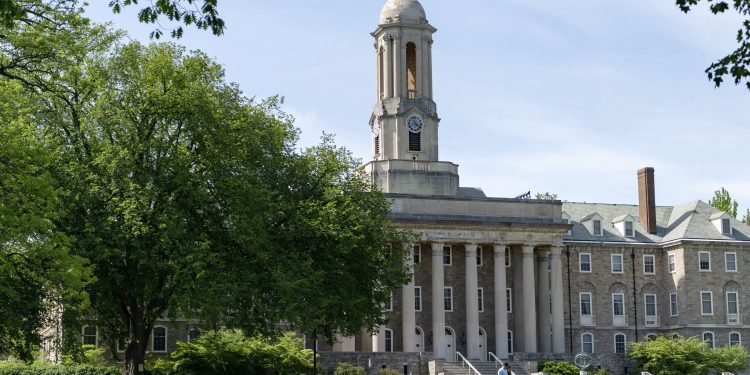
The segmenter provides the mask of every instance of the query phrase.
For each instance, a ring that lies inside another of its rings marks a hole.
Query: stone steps
[[[474,375],[468,366],[462,366],[461,363],[455,362],[442,362],[443,371],[445,375]],[[499,369],[494,362],[472,362],[472,365],[483,375],[496,375]],[[513,371],[516,375],[529,375],[520,368],[514,368]]]

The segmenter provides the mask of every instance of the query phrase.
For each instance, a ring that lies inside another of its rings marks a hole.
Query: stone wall
[[[407,367],[407,374],[416,375],[428,375],[428,362],[432,360],[432,353],[400,353],[396,352],[392,353],[338,352],[321,352],[319,359],[319,364],[320,372],[325,375],[332,375],[339,363],[345,362],[368,369],[368,361],[371,366],[371,374],[382,367],[403,371],[405,363]]]
[[[509,361],[513,367],[524,369],[528,373],[533,373],[538,371],[538,364],[544,361],[562,361],[572,363],[576,354],[552,354],[530,353],[511,353]],[[592,361],[589,370],[593,370],[598,368],[609,369],[613,375],[623,375],[633,373],[637,364],[620,354],[606,353],[599,353],[597,354],[590,354]]]

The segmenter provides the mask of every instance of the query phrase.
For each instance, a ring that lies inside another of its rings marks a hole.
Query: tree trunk
[[[143,371],[142,365],[144,364],[145,354],[150,336],[150,328],[140,317],[141,314],[136,313],[131,317],[129,327],[129,340],[125,352],[125,362],[124,375],[141,375]]]

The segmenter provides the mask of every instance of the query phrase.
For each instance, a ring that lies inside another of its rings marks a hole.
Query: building
[[[748,343],[750,333],[743,321],[742,306],[749,304],[750,264],[750,227],[699,200],[670,208],[656,205],[653,167],[638,171],[639,205],[572,203],[548,200],[489,198],[478,189],[460,187],[457,164],[439,160],[439,119],[432,86],[432,52],[434,28],[418,0],[388,0],[381,11],[379,24],[374,32],[376,63],[376,102],[371,116],[372,160],[364,167],[393,203],[391,218],[400,226],[419,233],[419,240],[408,246],[413,255],[406,266],[415,267],[412,282],[395,292],[389,306],[388,323],[375,334],[342,339],[333,349],[341,351],[432,352],[435,358],[453,361],[457,350],[470,361],[487,361],[489,352],[502,359],[514,353],[588,353],[623,355],[627,343],[658,334],[698,336],[713,346]]]

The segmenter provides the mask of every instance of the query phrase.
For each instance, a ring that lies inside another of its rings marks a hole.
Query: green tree
[[[535,199],[542,200],[557,200],[558,198],[558,194],[548,192],[540,193],[540,192],[535,194]]]
[[[558,375],[574,375],[579,374],[580,370],[576,365],[571,363],[566,362],[548,361],[540,363],[539,370],[545,374]]]
[[[750,225],[750,209],[747,209],[745,215],[744,213],[742,221],[746,224]]]
[[[638,362],[638,370],[650,372],[654,375],[672,375],[685,374],[689,375],[696,374],[729,372],[738,373],[747,369],[747,362],[750,356],[745,348],[739,345],[729,346],[710,350],[705,343],[694,337],[688,338],[672,338],[661,336],[649,341],[629,344],[629,357]]]
[[[713,198],[708,200],[709,205],[727,213],[735,218],[737,217],[738,203],[732,199],[730,194],[723,186],[720,190],[716,190]]]
[[[0,302],[0,353],[12,354],[24,360],[31,360],[40,340],[38,332],[50,322],[50,318],[61,318],[61,306],[65,305],[69,311],[79,311],[86,303],[85,295],[80,291],[89,279],[84,259],[70,256],[68,239],[57,230],[53,220],[58,216],[59,193],[52,177],[46,168],[51,161],[51,156],[35,133],[33,119],[25,107],[26,101],[21,86],[14,82],[0,81],[0,131]]]
[[[731,8],[742,16],[746,18],[742,23],[736,35],[736,39],[739,45],[736,50],[713,63],[706,69],[707,76],[718,87],[724,82],[725,76],[729,75],[733,79],[735,84],[739,84],[744,83],[749,90],[750,88],[750,0],[733,0],[731,3]],[[712,13],[717,14],[727,12],[730,8],[730,2],[722,0],[706,0]],[[702,0],[675,0],[677,6],[684,12],[688,12]]]

